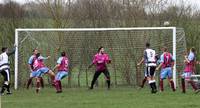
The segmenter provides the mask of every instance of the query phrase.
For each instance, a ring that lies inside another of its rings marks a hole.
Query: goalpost
[[[53,56],[53,60],[52,60],[47,63],[50,68],[55,64],[55,61],[58,56],[58,52],[63,50],[67,51],[70,60],[71,66],[71,71],[73,71],[71,76],[78,77],[77,81],[71,82],[81,85],[81,80],[83,82],[87,82],[88,78],[81,79],[84,75],[83,71],[91,61],[92,56],[96,51],[99,46],[104,46],[111,57],[113,61],[111,65],[109,70],[112,71],[114,77],[113,80],[114,85],[125,84],[134,84],[139,83],[137,79],[141,79],[143,73],[143,69],[136,69],[136,64],[143,54],[144,46],[146,42],[150,42],[151,46],[156,49],[156,52],[161,53],[160,48],[164,45],[168,46],[170,51],[173,55],[175,59],[175,62],[173,70],[173,79],[175,83],[175,88],[177,83],[177,77],[176,68],[182,68],[181,65],[176,65],[181,63],[182,58],[182,54],[186,51],[185,36],[184,30],[179,28],[173,27],[132,27],[130,28],[22,28],[24,29],[19,28],[15,30],[15,42],[16,46],[15,59],[15,77],[14,88],[17,89],[20,81],[20,86],[25,81],[28,76],[28,70],[26,65],[28,58],[32,54],[31,49],[38,48],[47,55]]]

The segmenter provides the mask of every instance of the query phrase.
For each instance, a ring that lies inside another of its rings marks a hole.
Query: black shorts
[[[94,78],[97,79],[102,72],[105,76],[106,78],[106,80],[110,80],[110,74],[108,70],[106,69],[101,71],[96,71],[94,75]]]
[[[10,69],[2,69],[4,70],[0,70],[0,72],[4,78],[4,81],[10,81]]]
[[[156,66],[148,66],[147,68],[146,66],[146,71],[147,77],[151,77],[155,76],[155,74]]]

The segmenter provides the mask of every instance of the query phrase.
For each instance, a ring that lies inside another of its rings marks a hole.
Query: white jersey
[[[156,66],[156,54],[155,50],[151,49],[146,49],[144,53],[145,65],[148,66]]]
[[[11,68],[9,66],[8,56],[6,52],[5,52],[1,54],[0,57],[0,70]]]

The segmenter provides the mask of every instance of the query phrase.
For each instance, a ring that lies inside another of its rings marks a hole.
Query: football
[[[169,26],[170,25],[169,21],[165,21],[164,24],[164,26]]]

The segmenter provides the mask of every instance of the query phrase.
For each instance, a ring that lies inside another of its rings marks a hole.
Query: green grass
[[[189,91],[185,94],[183,94],[179,91],[178,91],[174,93],[170,91],[172,90],[167,90],[163,93],[151,94],[149,89],[146,86],[146,89],[139,90],[132,88],[127,87],[123,88],[119,88],[113,88],[109,91],[104,88],[96,88],[93,90],[88,90],[85,88],[69,88],[71,89],[64,88],[64,90],[62,94],[56,94],[53,88],[48,88],[42,89],[42,91],[38,94],[36,94],[34,89],[30,89],[30,90],[23,89],[16,91],[14,91],[13,95],[8,96],[6,95],[1,97],[2,103],[2,108],[134,108],[188,108],[199,108],[200,104],[199,99],[200,101],[200,94],[194,94],[194,92],[190,91]]]

